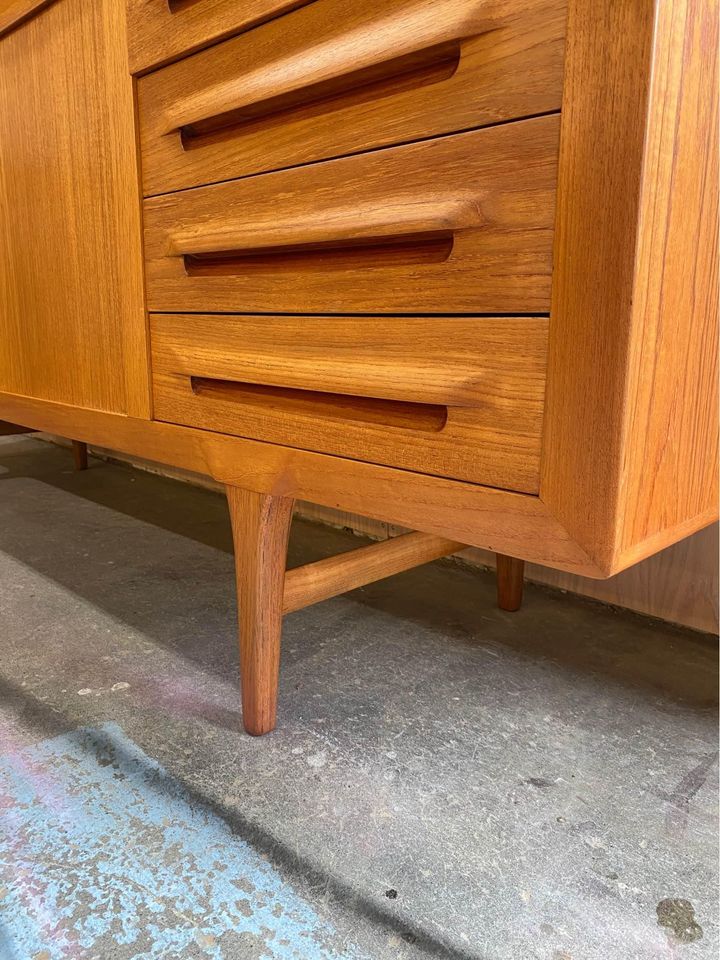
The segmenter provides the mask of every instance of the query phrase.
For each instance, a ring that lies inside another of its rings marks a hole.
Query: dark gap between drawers
[[[144,201],[193,191],[209,187],[302,168],[324,163],[328,163],[357,156],[373,154],[381,151],[445,138],[524,122],[551,116],[559,116],[561,111],[556,109],[539,113],[520,116],[429,135],[395,140],[377,145],[306,160],[277,167],[273,167],[239,175],[217,179],[211,179],[204,183],[180,186],[175,189],[143,194]]]
[[[520,311],[502,312],[497,311],[484,313],[451,312],[445,311],[432,313],[417,311],[393,311],[388,313],[368,312],[364,313],[354,312],[334,313],[326,311],[316,312],[308,312],[269,310],[260,310],[244,311],[240,309],[225,310],[187,309],[178,308],[164,309],[149,307],[150,314],[166,315],[251,317],[294,317],[303,316],[329,318],[376,318],[385,316],[399,319],[408,318],[446,319],[451,321],[457,318],[475,319],[479,320],[492,319],[550,319],[550,313],[541,311],[525,312]]]

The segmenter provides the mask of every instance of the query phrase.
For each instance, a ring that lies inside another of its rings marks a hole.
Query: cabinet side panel
[[[600,5],[570,0],[563,104],[548,369],[540,495],[549,510],[608,576],[710,523],[716,515],[717,404],[716,385],[717,341],[717,72],[716,68],[717,0],[608,0]]]
[[[654,0],[604,0],[600,3],[570,0],[568,10],[566,66],[562,114],[546,405],[545,409],[540,496],[571,536],[609,573],[614,558],[627,369],[632,326],[633,281],[654,20]]]
[[[718,399],[717,395],[718,313],[717,225],[718,221],[717,70],[718,0],[674,0],[658,6],[643,185],[626,416],[626,442],[623,466],[621,553],[630,561],[643,542],[662,534],[669,543],[690,524],[702,525],[717,516],[718,484]]]
[[[0,39],[0,390],[71,405],[149,416],[149,384],[142,282],[137,167],[132,88],[126,60],[123,0],[59,0]]]

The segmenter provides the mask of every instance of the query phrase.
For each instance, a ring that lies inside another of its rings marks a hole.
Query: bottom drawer
[[[152,357],[155,419],[528,493],[538,491],[540,439],[544,396],[548,322],[547,318],[253,316],[151,314]]]

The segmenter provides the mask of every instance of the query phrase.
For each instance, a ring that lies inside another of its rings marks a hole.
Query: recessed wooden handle
[[[307,247],[311,245],[371,241],[412,239],[453,233],[462,228],[481,225],[483,218],[477,202],[471,198],[435,196],[408,201],[395,201],[390,197],[380,206],[359,203],[350,208],[312,209],[302,219],[286,220],[274,217],[255,223],[231,215],[170,232],[167,239],[167,257],[182,257],[233,252],[267,251],[272,249]]]
[[[274,410],[284,410],[289,414],[336,421],[380,424],[386,427],[432,433],[442,431],[447,423],[448,408],[443,405],[331,393],[317,390],[290,388],[192,376],[189,381],[192,391],[198,398],[258,407],[271,405]]]
[[[184,256],[185,273],[190,277],[223,277],[255,274],[268,271],[281,272],[300,271],[305,274],[319,271],[325,274],[332,270],[386,268],[390,267],[445,263],[453,250],[454,238],[451,232],[436,233],[350,241],[256,248],[250,251],[233,250]]]
[[[175,14],[196,3],[199,0],[166,0],[167,6],[171,14]]]
[[[214,111],[208,116],[180,128],[182,150],[193,150],[239,136],[262,125],[291,122],[292,118],[308,108],[321,108],[331,112],[347,103],[373,102],[410,89],[417,92],[423,87],[449,80],[459,68],[461,56],[461,46],[458,41],[438,45],[407,55],[390,59],[374,66],[352,71],[330,80],[310,84],[299,89],[274,96],[250,105]]]
[[[234,79],[198,91],[174,103],[166,109],[161,127],[162,134],[170,134],[220,115],[246,108],[328,82],[448,43],[459,41],[497,27],[507,14],[507,4],[498,0],[417,0],[388,10],[384,1],[363,3],[362,11],[354,19],[354,25],[341,34],[307,46],[300,51],[255,69],[243,70],[241,65]]]

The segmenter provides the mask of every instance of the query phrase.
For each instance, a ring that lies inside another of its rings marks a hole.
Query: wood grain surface
[[[427,472],[529,492],[537,490],[546,356],[547,322],[545,318],[302,317],[153,314],[151,320],[155,415],[158,419]]]
[[[133,73],[143,71],[213,42],[234,32],[245,30],[294,8],[309,0],[245,0],[241,3],[236,0],[126,0],[128,19],[128,40],[130,67]]]
[[[54,434],[71,436],[97,446],[110,443],[129,454],[214,477],[219,482],[262,493],[286,496],[358,514],[476,546],[596,577],[606,576],[568,536],[538,498],[382,466],[184,427],[73,407],[0,393],[0,417]]]
[[[718,104],[714,62],[717,8],[715,0],[699,3],[610,0],[596,6],[573,0],[569,4],[566,80],[563,105],[547,397],[540,496],[551,511],[600,566],[617,570],[710,523],[717,516],[716,459],[717,442],[716,341],[717,262],[713,251],[712,222],[717,203],[716,149],[711,131]]]
[[[132,86],[121,41],[124,28],[124,0],[89,3],[82,0],[58,0],[0,40],[0,390],[93,408],[150,415],[146,321],[143,301],[141,239]]]
[[[496,563],[497,589],[497,600],[499,608],[507,612],[516,612],[522,604],[524,580],[524,561],[519,559],[501,554],[497,554],[495,559]]]
[[[284,613],[289,613],[321,601],[440,558],[464,548],[462,544],[428,534],[413,532],[379,543],[368,545],[286,571],[283,604]]]
[[[537,564],[525,564],[526,579],[679,624],[693,629],[718,634],[719,587],[719,525],[715,523],[608,579],[592,579]],[[380,540],[403,533],[403,529],[376,519],[299,500],[295,506],[295,514],[313,522],[326,524]],[[93,456],[126,463],[138,469],[166,476],[224,494],[224,486],[204,475],[180,468],[157,464],[144,458],[95,446]],[[462,562],[475,566],[493,567],[496,561],[495,554],[476,548],[461,550]],[[52,438],[57,442],[63,442],[61,438]]]
[[[549,306],[557,153],[558,117],[550,116],[186,191],[144,201],[148,306],[152,311],[282,313],[526,313],[545,312]]]
[[[717,0],[611,0],[595,5],[569,0],[563,114],[527,119],[152,198],[146,201],[148,296],[155,311],[217,313],[382,314],[387,325],[407,315],[527,314],[528,330],[550,312],[548,377],[539,498],[302,449],[285,433],[278,445],[209,431],[237,429],[238,396],[252,388],[272,390],[275,404],[313,403],[315,429],[330,395],[351,397],[342,414],[361,418],[364,438],[379,427],[402,430],[416,414],[429,434],[440,406],[457,416],[449,399],[492,396],[492,382],[455,376],[436,358],[423,388],[415,354],[372,334],[404,376],[392,378],[381,360],[374,371],[387,395],[350,365],[314,371],[285,338],[285,361],[241,341],[234,358],[220,317],[210,319],[217,335],[206,353],[199,324],[182,350],[182,370],[168,341],[163,349],[168,382],[183,384],[201,429],[149,422],[146,332],[142,301],[132,92],[121,45],[123,10],[120,1],[57,0],[0,38],[0,417],[200,471],[263,496],[301,499],[417,529],[503,554],[595,576],[613,574],[717,517],[717,253]],[[232,42],[234,49],[270,36],[284,50],[284,69],[271,70],[272,50],[258,60],[258,73],[234,72],[224,48],[202,54],[199,85],[156,100],[166,131],[174,123],[202,141],[219,117],[248,110],[281,128],[297,121],[310,88],[344,99],[348,60],[335,48],[311,63],[276,22]],[[458,82],[477,37],[496,37],[499,73],[505,57],[527,57],[527,37],[511,46],[502,12],[519,10],[517,0],[464,4],[472,29],[428,61],[414,30],[397,32],[399,48],[359,62],[368,84],[395,81],[385,70],[391,51],[431,82],[391,93],[409,108],[397,116],[396,139],[419,89],[438,94],[443,83]],[[133,1],[145,57],[170,57],[286,11],[289,5],[260,0],[245,4]],[[537,466],[492,475],[502,456],[466,442],[439,455],[444,426],[433,433],[440,473],[454,455],[493,481],[537,491]],[[536,419],[508,433],[536,444]],[[433,18],[438,4],[419,0],[411,9]],[[252,366],[262,367],[272,383],[246,379]],[[502,373],[511,397],[524,396],[510,373]],[[359,101],[341,107],[352,111],[361,137]],[[535,96],[537,75],[529,68],[527,96]],[[372,457],[372,450],[356,446],[344,456]],[[431,448],[412,468],[429,469]],[[538,33],[538,45],[553,44],[548,31]],[[309,6],[291,16],[314,17]],[[362,4],[346,15],[363,17]]]
[[[0,0],[0,36],[10,30],[15,28],[41,9],[47,6],[56,0]]]
[[[274,729],[276,721],[283,607],[283,592],[288,542],[293,509],[293,498],[278,497],[229,486],[226,490],[235,548],[243,722],[245,730],[253,736],[263,735]]]
[[[696,517],[716,518],[718,502],[718,10],[717,0],[675,0],[658,4],[653,72],[640,203],[640,233],[634,285],[633,332],[629,348],[627,398],[622,430],[626,438],[620,483],[623,495],[618,542],[619,552],[631,560],[640,543],[662,536],[662,546],[675,539],[672,531]]]
[[[375,148],[558,110],[561,102],[566,0],[519,0],[514,4],[499,5],[442,0],[428,17],[428,6],[403,0],[367,0],[350,6],[343,0],[318,0],[278,19],[144,77],[138,81],[138,109],[146,196],[349,154]]]

